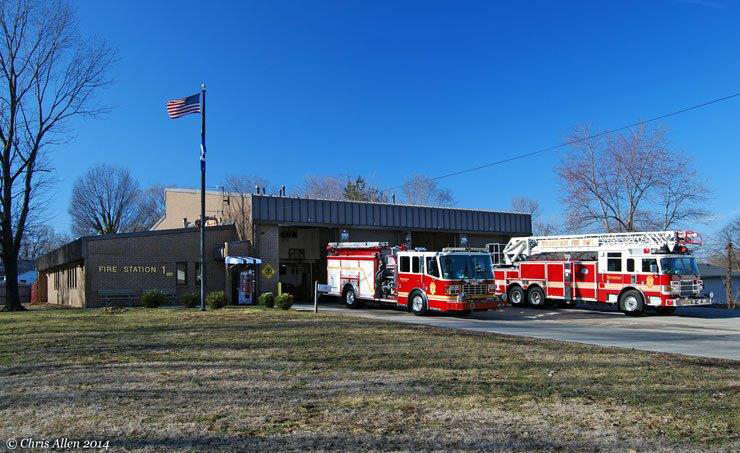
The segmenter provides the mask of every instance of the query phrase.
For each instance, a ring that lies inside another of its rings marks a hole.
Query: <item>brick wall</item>
[[[260,292],[272,292],[277,295],[277,284],[279,280],[279,227],[276,225],[255,225],[255,237],[257,256],[262,260],[262,264],[260,268],[259,283]],[[274,271],[271,278],[266,277],[263,271],[268,263]]]
[[[105,305],[106,301],[99,294],[99,290],[129,290],[139,292],[147,290],[158,290],[175,293],[179,297],[186,293],[199,292],[199,284],[196,279],[196,271],[199,261],[199,229],[192,228],[187,230],[176,230],[154,234],[124,235],[97,238],[88,240],[85,259],[86,281],[86,307],[95,307]],[[223,260],[217,254],[226,242],[236,240],[236,231],[232,228],[206,228],[206,277],[207,291],[223,290],[225,283],[225,273]],[[178,262],[183,264],[186,270],[184,282],[178,284],[177,273]]]

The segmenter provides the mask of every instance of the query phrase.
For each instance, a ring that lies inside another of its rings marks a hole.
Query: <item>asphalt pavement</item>
[[[417,316],[397,308],[370,305],[365,308],[352,310],[346,308],[333,298],[322,298],[318,309],[344,315],[398,322],[538,338],[577,342],[597,345],[707,357],[740,360],[740,310],[729,310],[706,307],[680,308],[672,315],[647,314],[640,317],[629,317],[610,307],[579,306],[571,309],[543,309],[507,307],[503,310],[473,313],[467,316],[454,316],[443,314],[432,314],[425,316]],[[297,304],[293,307],[300,310],[313,310],[312,304]]]

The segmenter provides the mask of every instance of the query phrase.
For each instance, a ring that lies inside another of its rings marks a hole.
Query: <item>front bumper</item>
[[[712,304],[712,299],[708,297],[681,297],[673,299],[667,299],[665,305],[666,306],[678,307],[697,306],[706,306]]]
[[[430,303],[430,308],[442,311],[458,312],[469,311],[479,311],[494,310],[502,308],[507,304],[499,298],[484,298],[468,299],[461,301],[455,301],[437,302],[433,304]]]

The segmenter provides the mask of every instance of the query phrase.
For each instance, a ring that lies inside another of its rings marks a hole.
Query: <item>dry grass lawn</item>
[[[136,309],[119,312],[43,308],[26,313],[0,313],[0,446],[9,437],[92,439],[110,440],[110,447],[151,450],[220,448],[234,450],[352,450],[356,449],[401,450],[464,449],[487,450],[740,450],[740,363],[485,334],[468,333],[320,314],[252,308],[201,312],[185,309]]]

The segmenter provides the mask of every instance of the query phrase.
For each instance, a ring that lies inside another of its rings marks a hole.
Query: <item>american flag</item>
[[[197,94],[179,99],[171,100],[167,102],[167,111],[171,119],[175,119],[188,114],[200,113],[200,94]]]

